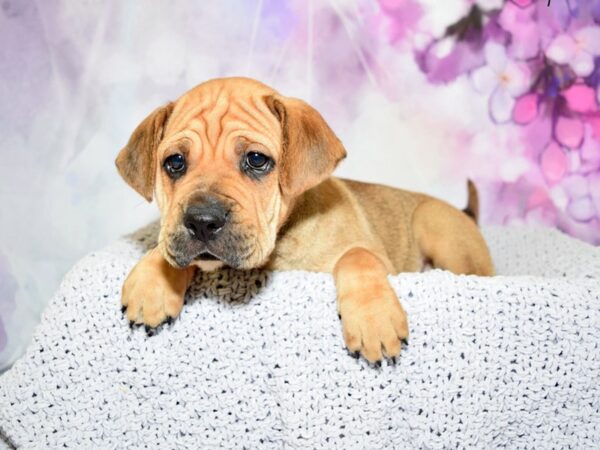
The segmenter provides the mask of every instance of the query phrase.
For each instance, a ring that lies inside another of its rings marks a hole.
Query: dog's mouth
[[[209,252],[206,251],[199,254],[199,255],[194,258],[194,260],[199,261],[214,261],[219,260],[221,259]]]
[[[237,268],[245,262],[244,257],[250,245],[243,240],[237,237],[235,233],[222,235],[219,239],[215,239],[208,242],[201,242],[196,239],[192,239],[189,234],[180,232],[170,235],[164,250],[168,260],[175,267],[183,268],[193,265],[201,267],[214,267],[219,265]]]

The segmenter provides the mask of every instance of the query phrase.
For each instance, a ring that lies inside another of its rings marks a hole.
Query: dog
[[[384,186],[330,177],[337,165],[346,155],[345,148],[319,113],[302,100],[285,97],[257,80],[237,77],[210,80],[195,87],[177,100],[156,109],[138,126],[116,159],[116,167],[125,181],[148,201],[155,199],[162,214],[158,245],[141,259],[128,276],[122,289],[122,305],[130,322],[154,328],[178,316],[184,304],[184,296],[196,270],[211,271],[226,266],[238,269],[264,268],[268,270],[303,270],[333,273],[337,292],[337,306],[347,349],[373,363],[398,356],[410,332],[406,314],[386,275],[423,270],[424,263],[459,274],[494,275],[491,256],[477,225],[478,203],[476,188],[470,181],[468,207],[463,211],[430,196]]]

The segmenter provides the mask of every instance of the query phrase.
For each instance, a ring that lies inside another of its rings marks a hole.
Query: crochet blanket
[[[408,314],[411,331],[410,341],[395,365],[386,361],[378,368],[349,356],[343,345],[332,277],[328,274],[299,272],[272,273],[223,271],[198,276],[180,318],[150,338],[141,328],[130,329],[120,310],[119,290],[127,273],[154,238],[155,227],[150,227],[82,260],[70,271],[49,303],[26,354],[0,380],[0,430],[7,444],[24,448],[201,448],[221,446],[228,448],[499,448],[592,448],[600,443],[600,250],[549,229],[489,228],[485,230],[500,277],[457,276],[440,270],[389,277]]]

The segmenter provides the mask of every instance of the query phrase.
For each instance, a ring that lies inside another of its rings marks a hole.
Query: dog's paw
[[[189,273],[190,269],[176,269],[172,267],[161,257],[149,253],[136,265],[127,278],[123,286],[121,302],[126,311],[127,318],[131,324],[143,325],[154,328],[178,316],[183,306],[185,293],[193,275]]]
[[[340,312],[345,343],[350,352],[358,354],[359,351],[370,363],[380,363],[383,357],[394,358],[400,354],[402,344],[408,337],[409,332],[406,314],[394,292],[389,288],[369,293],[365,292],[354,292],[340,302]]]

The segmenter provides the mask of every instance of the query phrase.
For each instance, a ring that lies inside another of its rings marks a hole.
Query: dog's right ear
[[[139,124],[131,136],[127,144],[118,155],[115,162],[119,173],[126,182],[149,202],[152,201],[155,182],[156,162],[156,151],[163,136],[165,127],[174,107],[173,102],[155,110]]]

